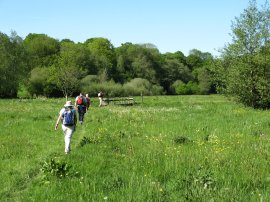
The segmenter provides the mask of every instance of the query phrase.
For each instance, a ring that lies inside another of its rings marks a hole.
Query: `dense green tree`
[[[125,43],[120,46],[121,47],[116,48],[116,53],[117,63],[116,70],[117,74],[115,78],[116,81],[122,83],[131,79],[131,66],[132,60],[130,57],[131,54],[129,53],[132,50],[134,45],[131,43]]]
[[[144,78],[151,81],[152,83],[156,83],[156,73],[154,67],[154,62],[151,57],[146,53],[140,53],[142,54],[138,54],[137,56],[132,62],[131,66],[133,75],[132,77],[135,78],[135,77]]]
[[[180,80],[186,83],[191,80],[193,80],[193,77],[189,68],[178,60],[176,59],[165,58],[162,68],[163,68],[163,72],[161,80],[161,84],[165,89],[168,93],[174,93],[170,91],[171,87],[171,86],[176,80]]]
[[[189,93],[187,93],[186,84],[182,81],[180,80],[176,80],[171,86],[171,87],[170,91],[174,94],[181,94],[185,95]]]
[[[88,48],[87,48],[82,44],[76,44],[72,42],[66,41],[63,42],[62,40],[61,45],[60,55],[62,59],[64,58],[66,64],[80,67],[83,71],[88,73],[89,74],[96,74],[98,73],[93,63],[93,58]]]
[[[100,81],[99,77],[96,75],[88,75],[84,77],[81,81],[81,86],[85,87],[86,86],[91,86],[93,84],[99,83]]]
[[[172,88],[175,92],[175,94],[180,95],[190,95],[199,93],[199,88],[197,84],[198,83],[195,83],[191,81],[190,80],[187,84],[181,81],[181,80],[177,80],[173,83]]]
[[[215,91],[212,78],[211,77],[211,73],[208,69],[207,67],[202,67],[197,70],[197,76],[199,91],[200,94],[206,94],[215,93]]]
[[[223,57],[229,66],[226,70],[227,75],[226,86],[227,93],[236,97],[239,101],[248,106],[263,108],[270,106],[268,89],[270,88],[269,78],[270,66],[267,57],[269,54],[269,50],[268,46],[270,37],[269,29],[270,25],[270,16],[269,5],[267,4],[260,10],[257,6],[257,4],[255,0],[249,2],[248,8],[244,10],[240,17],[236,18],[232,25],[232,43],[230,43],[224,48]]]
[[[167,53],[163,54],[163,58],[170,59],[174,59],[185,65],[187,65],[186,60],[186,58],[184,54],[180,51],[177,51],[173,53]]]
[[[93,58],[93,64],[98,73],[101,74],[104,72],[104,68],[105,70],[108,74],[110,80],[115,74],[116,60],[114,47],[108,39],[99,37],[101,38],[91,38],[85,41],[84,43],[86,46],[90,51]],[[92,74],[96,72],[91,72],[91,74]]]
[[[157,75],[160,70],[160,60],[161,56],[158,50],[153,45],[147,44],[139,44],[125,43],[120,47],[116,49],[117,59],[117,71],[118,75],[117,80],[123,83],[130,80],[138,77],[146,79],[152,83],[159,83]]]
[[[203,61],[212,60],[213,58],[212,54],[208,52],[203,52],[197,49],[193,49],[189,51],[189,56],[193,55],[198,57]]]
[[[158,95],[162,94],[163,90],[163,88],[162,87],[158,85],[154,85],[149,82],[148,80],[140,78],[135,78],[130,81],[124,84],[123,87],[126,92],[133,93],[128,95]]]
[[[37,68],[32,69],[31,71],[29,80],[28,85],[28,89],[29,93],[33,96],[34,95],[38,96],[40,95],[44,95],[44,91],[45,87],[48,77],[48,72],[47,68],[35,67]]]
[[[61,96],[61,92],[57,86],[55,81],[50,78],[50,67],[48,68],[41,67],[37,67],[31,70],[29,79],[26,86],[29,94],[33,97],[36,96],[56,97],[57,97]]]
[[[198,92],[201,94],[205,94],[214,93],[215,89],[213,84],[212,75],[210,70],[212,65],[214,61],[214,59],[211,53],[206,52],[202,52],[196,49],[192,49],[189,53],[189,55],[187,58],[187,62],[190,69],[192,70],[192,74],[194,78],[194,82],[196,82],[197,83],[199,88]]]
[[[59,92],[63,92],[66,97],[78,92],[82,89],[81,85],[86,86],[89,90],[91,83],[89,77],[84,77],[89,74],[98,79],[96,86],[106,83],[114,84],[114,92],[120,93],[118,84],[127,84],[135,78],[140,78],[144,83],[148,82],[151,87],[151,94],[157,94],[162,92],[164,87],[166,93],[172,93],[171,89],[172,85],[176,80],[182,80],[186,86],[191,80],[195,86],[195,82],[201,82],[201,86],[205,87],[209,78],[208,71],[199,70],[202,68],[208,69],[207,62],[211,55],[195,49],[191,51],[189,56],[185,57],[183,53],[179,51],[172,53],[161,54],[155,45],[151,44],[139,44],[125,43],[116,49],[107,38],[91,38],[82,43],[76,43],[67,38],[59,41],[44,34],[39,34],[31,33],[23,40],[17,36],[8,37],[4,33],[0,37],[0,60],[1,58],[0,70],[3,76],[0,80],[2,93],[0,93],[2,97],[11,96],[15,96],[18,90],[18,86],[25,91],[27,88],[29,92],[22,92],[25,94],[51,96],[59,96]],[[17,82],[8,82],[9,79]],[[7,83],[8,88],[3,83]]]
[[[78,68],[71,65],[66,65],[62,58],[58,63],[57,65],[54,65],[50,67],[50,81],[53,81],[56,85],[62,92],[64,96],[66,99],[70,96],[72,96],[75,92],[79,92],[80,90],[80,79],[81,74]]]
[[[29,34],[24,40],[24,45],[27,51],[28,55],[28,64],[31,70],[32,69],[36,67],[47,67],[53,64],[58,56],[60,49],[60,42],[57,40],[48,36],[45,34]]]
[[[80,81],[87,73],[89,59],[90,61],[88,52],[82,44],[77,44],[66,42],[61,44],[61,49],[59,57],[57,58],[57,62],[49,68],[50,74],[49,82],[55,83],[62,92],[65,97],[72,96],[75,92],[79,92],[81,90]]]
[[[193,70],[194,70],[203,66],[213,60],[213,57],[210,53],[206,52],[202,52],[196,49],[192,49],[189,53],[189,54],[186,59],[187,64],[190,69]]]
[[[202,66],[203,65],[203,61],[199,56],[191,54],[192,55],[187,56],[187,57],[186,61],[189,68],[189,69],[193,70]]]
[[[229,62],[230,62],[229,60],[225,60],[222,58],[217,58],[213,60],[213,62],[208,67],[211,77],[212,85],[215,90],[215,92],[222,94],[224,94],[226,90],[226,86],[228,74],[228,69],[230,65]]]
[[[46,66],[39,66],[34,68],[31,72],[28,84],[28,89],[31,94],[49,96],[59,96],[59,91],[62,91],[66,97],[72,95],[74,91],[79,91],[80,89],[79,81],[83,75],[87,72],[91,72],[91,65],[90,52],[84,45],[80,44],[76,44],[69,40],[62,40],[60,44],[61,48],[58,56],[54,58],[53,64],[48,67]]]
[[[163,60],[162,61],[162,71],[160,75],[161,76],[160,83],[163,86],[167,93],[171,94],[175,94],[175,89],[172,85],[178,80],[184,82],[182,83],[186,83],[191,80],[194,80],[192,73],[191,75],[191,70],[188,68],[186,59],[187,59],[182,52],[178,51],[174,53],[166,53],[162,55]]]
[[[75,42],[69,39],[63,39],[59,42],[62,44],[63,43],[67,43],[65,42],[70,43],[75,43]]]
[[[225,56],[237,57],[242,56],[247,54],[248,55],[259,52],[262,48],[269,43],[270,37],[269,33],[270,19],[269,21],[270,15],[269,6],[267,2],[260,10],[257,5],[256,0],[250,0],[248,8],[246,8],[240,16],[235,18],[235,21],[232,22],[232,32],[231,34],[232,38],[232,42],[225,47],[223,51]]]
[[[12,32],[10,37],[0,32],[0,76],[1,74],[0,81],[0,97],[16,97],[19,86],[20,83],[27,72],[27,67],[25,63],[26,57],[25,50],[22,43],[23,43],[22,39],[14,32]]]

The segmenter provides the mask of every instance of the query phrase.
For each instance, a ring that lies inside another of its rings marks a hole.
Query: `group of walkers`
[[[56,130],[57,129],[60,122],[62,123],[62,128],[64,135],[65,149],[65,153],[68,154],[70,153],[71,149],[70,145],[72,136],[76,129],[77,121],[77,111],[78,113],[79,123],[82,125],[84,121],[84,117],[85,113],[89,111],[89,109],[92,105],[92,103],[87,93],[85,96],[81,93],[76,97],[75,101],[75,105],[73,105],[71,101],[67,101],[63,108],[60,110],[59,115],[56,122],[55,129]],[[99,96],[101,92],[97,95]]]

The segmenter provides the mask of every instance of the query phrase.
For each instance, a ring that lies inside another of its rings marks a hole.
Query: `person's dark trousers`
[[[82,123],[84,120],[84,115],[86,111],[86,107],[83,105],[79,105],[78,108],[79,117],[79,121],[82,125]]]

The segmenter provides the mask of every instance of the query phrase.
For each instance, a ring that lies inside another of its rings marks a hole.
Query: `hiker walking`
[[[104,95],[103,92],[100,91],[98,94],[99,102],[99,107],[105,106],[104,105],[103,99]]]
[[[84,97],[82,93],[80,93],[80,95],[76,97],[75,102],[75,106],[77,107],[79,115],[79,120],[80,124],[82,124],[84,120],[84,116],[86,112],[86,102],[87,102],[85,97]]]
[[[55,130],[57,130],[60,120],[62,123],[62,129],[64,133],[65,151],[66,155],[67,154],[71,151],[71,139],[76,127],[77,120],[76,111],[73,106],[71,101],[67,101],[63,108],[60,111],[57,121],[56,120]]]
[[[90,109],[88,108],[92,106],[91,100],[88,94],[87,93],[85,97],[86,99],[86,107],[87,111]]]

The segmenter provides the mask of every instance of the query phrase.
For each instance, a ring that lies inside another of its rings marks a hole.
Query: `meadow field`
[[[154,96],[144,97],[143,102],[140,97],[136,97],[137,104],[133,106],[124,106],[110,105],[102,108],[98,108],[98,98],[92,98],[93,106],[87,114],[83,125],[78,125],[72,140],[72,152],[68,155],[64,155],[64,141],[61,127],[55,132],[54,127],[59,111],[66,101],[62,99],[48,99],[44,98],[30,100],[10,99],[0,99],[0,201],[63,201],[67,202],[82,201],[113,201],[120,202],[135,201],[246,201],[270,201],[270,113],[266,110],[254,110],[235,103],[222,96],[211,95],[209,96]]]

